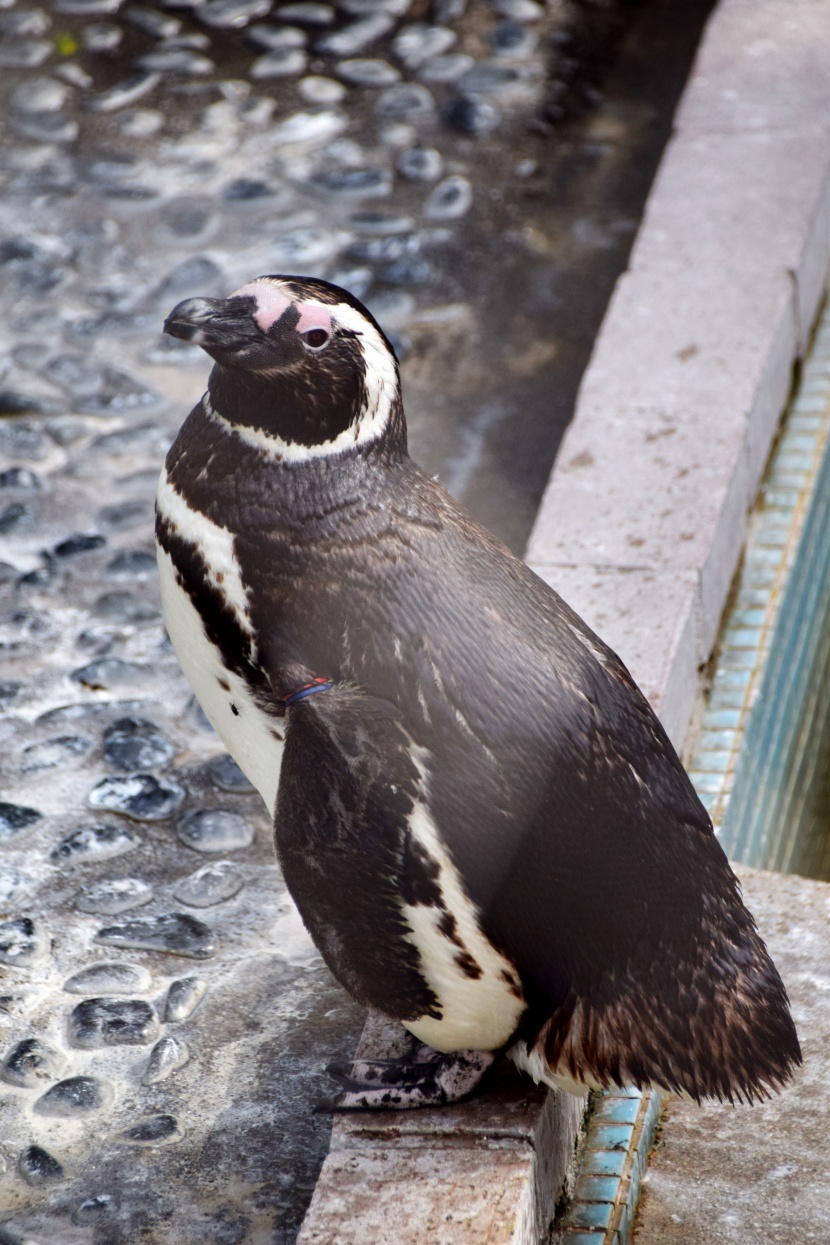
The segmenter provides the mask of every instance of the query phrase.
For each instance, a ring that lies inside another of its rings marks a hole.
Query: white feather
[[[507,1052],[508,1056],[519,1070],[529,1074],[536,1083],[544,1083],[552,1088],[561,1090],[580,1097],[585,1096],[591,1088],[601,1088],[601,1086],[576,1081],[566,1073],[558,1073],[550,1067],[541,1049],[537,1045],[529,1050],[525,1041],[518,1041]]]
[[[235,555],[233,534],[229,530],[214,523],[200,512],[193,510],[168,480],[164,468],[159,479],[156,502],[158,513],[177,533],[181,538],[198,549],[204,560],[209,580],[213,587],[219,589],[234,613],[237,623],[248,636],[253,636],[249,610],[248,591],[243,582],[240,567]]]
[[[254,700],[243,677],[227,669],[216,646],[209,639],[201,617],[181,583],[171,557],[160,546],[157,551],[163,612],[168,633],[183,671],[207,717],[231,755],[261,795],[270,813],[274,813],[283,745],[273,732],[281,733],[280,721],[262,711]],[[190,508],[162,473],[158,498],[159,513],[183,540],[195,547],[204,559],[210,581],[220,587],[244,631],[251,633],[246,591],[234,553],[232,534]]]
[[[441,1018],[427,1016],[404,1024],[415,1037],[440,1051],[471,1049],[492,1050],[502,1046],[515,1031],[526,1006],[516,969],[489,941],[481,930],[477,909],[465,890],[460,876],[440,838],[426,803],[418,800],[409,818],[409,831],[439,866],[438,884],[445,907],[455,919],[457,943],[439,929],[444,909],[423,905],[403,905],[403,911],[411,930],[410,941],[418,948],[423,975],[438,1000]],[[456,958],[463,948],[479,967],[482,975],[474,979],[463,971]],[[424,767],[416,754],[416,763],[424,774]]]

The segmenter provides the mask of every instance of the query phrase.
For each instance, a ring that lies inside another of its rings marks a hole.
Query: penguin
[[[276,855],[304,923],[331,972],[355,1000],[401,1023],[412,1037],[406,1058],[335,1065],[335,1109],[432,1107],[469,1096],[503,1052],[537,1081],[582,1093],[589,1087],[654,1086],[696,1099],[756,1102],[783,1088],[802,1059],[786,993],[708,818],[662,726],[621,661],[562,599],[472,517],[409,457],[398,367],[393,348],[372,315],[349,293],[323,280],[273,275],[255,278],[225,299],[191,298],[178,304],[165,322],[166,333],[200,345],[214,361],[206,393],[185,421],[166,458],[158,489],[156,531],[164,617],[175,652],[204,712],[273,815]]]

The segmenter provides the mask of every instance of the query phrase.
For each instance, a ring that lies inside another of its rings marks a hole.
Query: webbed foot
[[[326,1071],[343,1085],[342,1091],[320,1108],[335,1111],[369,1109],[399,1110],[446,1105],[460,1100],[472,1093],[496,1058],[495,1052],[468,1050],[444,1054],[422,1044],[413,1055],[403,1060],[359,1060],[329,1065]]]

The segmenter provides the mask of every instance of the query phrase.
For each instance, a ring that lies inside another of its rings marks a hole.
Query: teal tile
[[[800,488],[784,488],[781,484],[774,486],[770,485],[765,487],[763,495],[763,506],[767,509],[779,508],[790,513],[797,504],[801,494]]]
[[[827,393],[805,391],[802,388],[796,401],[796,406],[799,412],[813,412],[821,414],[825,411],[828,401]]]
[[[827,330],[829,326],[823,322],[824,326],[816,334],[810,347],[809,354],[803,365],[799,386],[799,392],[813,391],[821,387],[826,382],[827,370],[830,365],[830,334]]]
[[[823,425],[822,415],[814,412],[802,411],[796,402],[789,420],[792,427],[805,435],[820,431]]]
[[[780,561],[767,566],[748,567],[747,573],[754,588],[763,591],[769,599],[771,589],[773,589],[780,573],[781,564]]]
[[[745,688],[750,683],[750,672],[743,670],[734,670],[719,668],[716,672],[713,682],[713,690],[725,687],[740,688]]]
[[[738,608],[734,609],[730,617],[730,625],[742,628],[747,627],[761,628],[765,624],[767,613],[766,607],[767,601],[766,597],[762,596],[755,606],[748,607],[741,603]]]
[[[702,751],[696,752],[692,760],[690,768],[697,774],[722,774],[726,772],[733,760],[733,753],[731,749],[727,751]]]
[[[624,1204],[621,1209],[618,1233],[617,1234],[621,1245],[630,1241],[631,1225],[633,1219],[633,1215],[629,1211],[628,1205]]]
[[[639,1199],[642,1183],[642,1173],[644,1168],[638,1151],[631,1155],[630,1177],[625,1195],[625,1201],[632,1213],[636,1207]]]
[[[719,729],[710,729],[708,725],[708,716],[698,736],[697,745],[698,753],[713,752],[732,752],[737,738],[735,730]]]
[[[787,470],[783,468],[777,468],[770,474],[769,481],[770,488],[777,492],[783,490],[792,490],[800,494],[806,486],[807,480],[807,473],[796,470]]]
[[[752,633],[754,637],[754,642],[741,645],[745,637],[739,636],[736,640],[732,636],[724,638],[724,646],[719,663],[719,671],[736,670],[753,670],[756,663],[756,656],[760,641],[760,633]]]
[[[746,564],[753,579],[762,568],[776,567],[780,564],[781,556],[777,549],[771,549],[760,546],[752,546],[746,553]],[[799,495],[795,493],[793,504],[796,504]]]
[[[566,1229],[563,1238],[563,1245],[605,1245],[606,1241],[606,1234],[602,1231],[593,1232],[574,1229],[572,1230]]]
[[[608,1177],[580,1175],[576,1185],[574,1196],[574,1202],[614,1202],[620,1189],[620,1182],[617,1177],[607,1176]]]
[[[604,1092],[604,1100],[613,1100],[623,1098],[635,1098],[639,1100],[643,1098],[643,1091],[633,1086],[617,1087]]]
[[[612,1203],[586,1203],[574,1202],[568,1211],[563,1226],[568,1227],[595,1229],[604,1229],[609,1227],[612,1209]]]
[[[784,438],[788,451],[796,451],[812,458],[816,448],[817,440],[815,436],[805,432],[799,432],[793,425],[793,421],[789,420],[789,428]]]
[[[693,776],[693,781],[698,797],[706,810],[711,818],[719,802],[719,792],[703,792],[698,786]]]
[[[715,709],[730,708],[739,709],[743,707],[753,672],[749,670],[719,670],[714,679],[711,693],[710,702]]]
[[[781,556],[786,549],[791,538],[791,526],[778,522],[763,525],[763,529],[758,532],[757,547],[776,550]],[[782,512],[775,512],[776,516]]]
[[[621,1176],[626,1160],[626,1152],[618,1150],[603,1150],[586,1148],[583,1153],[581,1172],[590,1176]]]
[[[814,448],[812,444],[805,448],[800,447],[794,444],[794,439],[784,435],[778,452],[775,457],[775,464],[773,472],[780,470],[804,473],[810,472],[814,465]]]
[[[738,588],[736,603],[737,608],[761,608],[766,614],[770,602],[768,589],[763,586],[756,586],[751,583],[745,574]]]
[[[646,1134],[655,1129],[662,1113],[664,1102],[664,1096],[660,1091],[652,1090],[649,1097],[644,1123],[644,1130]]]
[[[713,708],[707,711],[705,720],[707,725],[717,729],[728,728],[736,728],[741,724],[742,715],[739,710],[726,707],[721,708]]]
[[[594,1148],[609,1149],[626,1149],[630,1142],[632,1134],[632,1129],[630,1125],[622,1124],[597,1124],[593,1120],[589,1132],[589,1142]]]
[[[727,708],[739,710],[743,709],[746,697],[746,688],[736,687],[723,687],[713,690],[711,697],[711,704],[718,709],[723,709]]]
[[[641,1105],[641,1098],[632,1099],[605,1100],[597,1116],[603,1123],[626,1124],[634,1124],[638,1116]]]

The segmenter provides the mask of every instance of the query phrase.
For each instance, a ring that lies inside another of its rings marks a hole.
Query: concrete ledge
[[[567,1174],[584,1101],[565,1094],[549,1093],[508,1070],[485,1093],[458,1107],[397,1113],[369,1112],[335,1118],[331,1146],[298,1240],[298,1245],[423,1245],[538,1245],[553,1216],[556,1198]],[[367,1023],[357,1054],[389,1059],[405,1051],[406,1041],[401,1028],[373,1015]]]
[[[747,518],[790,387],[793,365],[803,354],[827,280],[830,247],[830,111],[815,100],[830,101],[830,65],[815,52],[830,41],[830,6],[784,0],[722,0],[709,24],[679,112],[677,130],[664,156],[626,272],[617,285],[528,546],[527,560],[614,645],[660,711],[676,744],[682,743],[697,693],[697,667],[709,657],[744,540]],[[687,610],[680,603],[693,576],[695,624],[681,625]],[[785,88],[776,99],[758,59]],[[626,577],[610,570],[638,574],[643,592],[634,594]],[[598,566],[604,570],[601,608],[596,588]]]
[[[830,5],[808,0],[722,0],[710,21],[626,272],[617,285],[529,543],[526,560],[620,653],[681,747],[699,691],[699,667],[710,654],[745,537],[747,517],[789,391],[794,365],[803,354],[827,280],[830,245]],[[581,1112],[579,1100],[544,1093],[509,1075],[487,1094],[450,1111],[340,1119],[299,1240],[301,1245],[387,1245],[536,1244],[546,1230],[570,1158]],[[397,1031],[371,1021],[360,1050],[379,1058],[394,1051]]]
[[[830,884],[738,868],[746,899],[786,984],[804,1055],[804,1064],[786,1092],[751,1108],[710,1105],[703,1109],[675,1099],[668,1105],[661,1142],[653,1157],[637,1223],[636,1245],[746,1245],[751,1242],[825,1242],[830,1224],[830,1184],[827,1179],[827,1133],[830,1026],[830,981],[826,970],[830,953]]]

